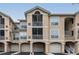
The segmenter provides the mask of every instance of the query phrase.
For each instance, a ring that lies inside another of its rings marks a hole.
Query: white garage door
[[[22,47],[22,52],[30,52],[30,45],[28,44],[22,44],[21,49]]]
[[[41,45],[35,44],[34,47],[34,52],[44,52],[44,46],[40,44]]]
[[[49,49],[50,53],[60,53],[61,51],[61,44],[54,43],[56,44],[50,44],[50,45]]]
[[[11,47],[11,51],[19,51],[19,45],[17,44],[12,44]]]

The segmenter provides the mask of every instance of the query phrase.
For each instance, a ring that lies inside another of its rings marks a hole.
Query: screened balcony
[[[0,40],[4,40],[5,38],[5,34],[4,30],[0,30]]]
[[[43,39],[43,35],[32,35],[32,39]]]
[[[41,15],[39,11],[36,11],[35,14],[32,15],[32,26],[42,26],[43,24],[43,18],[42,13]]]
[[[35,26],[42,26],[44,24],[41,22],[32,22],[32,25]]]
[[[0,28],[4,28],[4,18],[0,17]]]

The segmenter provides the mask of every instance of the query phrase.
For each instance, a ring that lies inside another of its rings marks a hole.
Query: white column
[[[33,44],[30,40],[30,54],[34,53],[33,52]]]
[[[8,43],[6,41],[4,44],[4,52],[8,52]]]
[[[21,43],[19,43],[19,52],[21,52]]]
[[[62,52],[63,53],[64,53],[65,43],[62,43],[62,50],[61,48]]]
[[[45,46],[45,53],[48,54],[49,52],[49,43],[46,43]]]

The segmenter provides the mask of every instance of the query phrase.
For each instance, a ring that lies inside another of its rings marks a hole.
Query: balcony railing
[[[41,22],[33,22],[32,25],[35,26],[42,26],[44,24]]]
[[[21,35],[20,39],[27,39],[27,37],[25,35],[24,37],[22,36]]]
[[[73,36],[65,36],[65,40],[75,40],[75,37]]]
[[[72,32],[70,31],[65,31],[65,36],[72,36]]]
[[[20,29],[22,30],[26,30],[27,28],[27,26],[21,26]]]
[[[15,38],[12,39],[14,40],[19,40],[19,37],[15,37]]]
[[[33,34],[32,39],[43,39],[43,35],[34,35]]]
[[[5,39],[4,36],[0,36],[0,40],[4,40]]]
[[[0,24],[0,28],[4,28],[4,24]]]

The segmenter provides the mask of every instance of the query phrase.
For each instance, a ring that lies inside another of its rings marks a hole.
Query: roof
[[[39,6],[34,6],[36,7],[29,9],[31,10],[26,11],[25,14],[29,13],[37,9],[38,9],[46,13],[50,14],[52,13],[47,10]]]
[[[10,16],[0,11],[0,15],[2,15],[9,18],[13,23],[14,23],[14,22]]]

